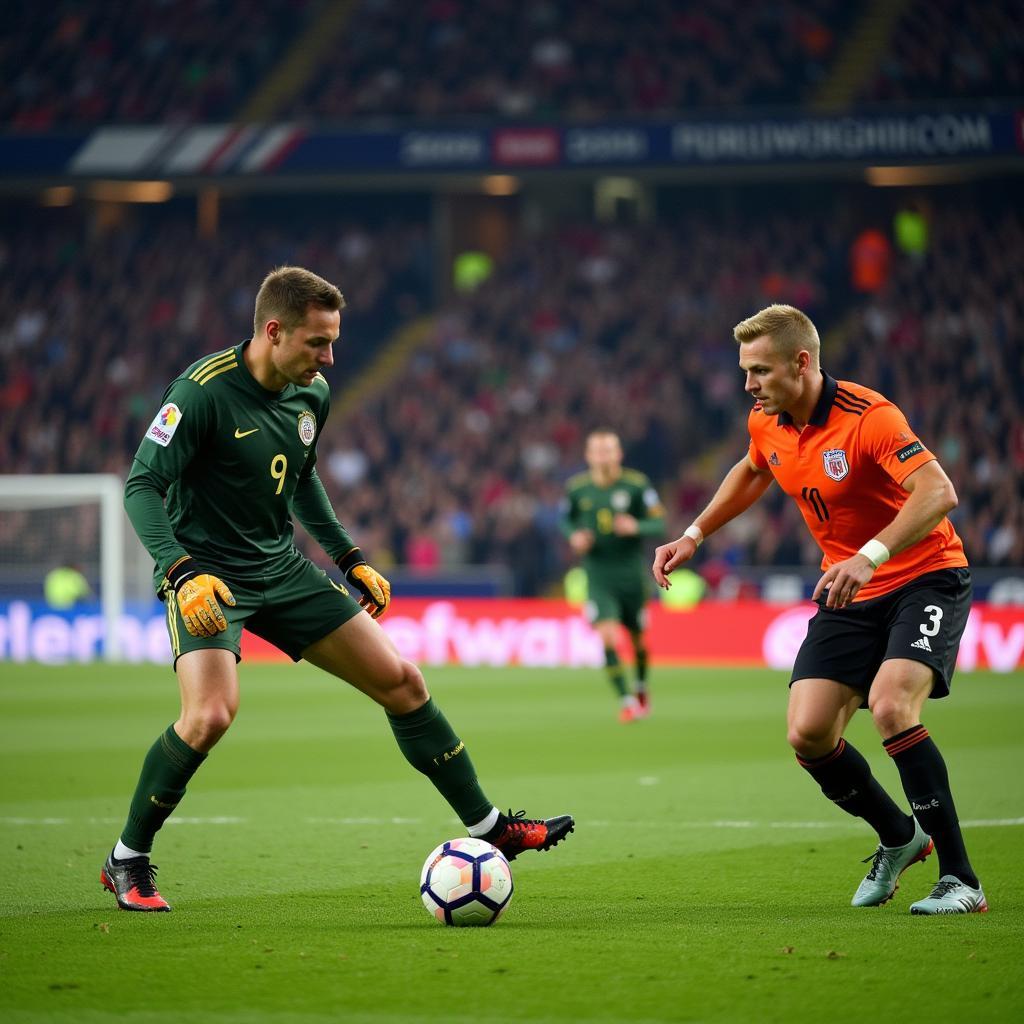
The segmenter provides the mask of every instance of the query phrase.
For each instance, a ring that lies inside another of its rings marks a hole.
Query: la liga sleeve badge
[[[168,446],[176,430],[182,414],[178,406],[173,403],[167,403],[157,414],[147,430],[146,438],[163,447]]]

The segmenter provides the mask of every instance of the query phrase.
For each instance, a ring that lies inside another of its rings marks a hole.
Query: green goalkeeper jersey
[[[256,580],[293,550],[293,513],[332,558],[337,559],[355,546],[337,519],[315,470],[317,442],[330,409],[329,384],[319,373],[308,388],[289,384],[280,392],[268,392],[250,374],[243,357],[245,343],[198,360],[170,384],[138,450],[125,489],[125,506],[134,527],[155,561],[158,589],[169,567],[185,554],[193,556],[199,568],[221,571],[238,580]]]
[[[645,571],[644,548],[647,540],[661,535],[664,528],[664,511],[656,491],[646,476],[640,472],[624,468],[617,479],[607,486],[598,485],[588,471],[578,474],[568,481],[562,508],[561,530],[566,537],[576,530],[588,528],[594,535],[594,544],[582,561],[590,577],[597,573],[601,577],[628,576]],[[638,534],[629,536],[618,536],[614,531],[615,516],[620,513],[630,514],[638,521]]]

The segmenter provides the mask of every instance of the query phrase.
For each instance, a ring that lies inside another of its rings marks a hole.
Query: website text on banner
[[[423,664],[558,667],[599,667],[604,661],[600,641],[587,624],[580,610],[561,601],[468,599],[453,600],[397,599],[382,624],[404,656]],[[654,662],[662,664],[764,665],[780,669],[790,668],[814,606],[809,603],[787,606],[753,602],[707,602],[685,612],[652,605],[650,643]],[[104,624],[98,608],[86,604],[71,613],[57,613],[40,602],[13,601],[0,604],[0,661],[83,662],[99,658]],[[1005,673],[1024,668],[1024,607],[978,604],[973,608],[960,650],[960,669],[988,668]],[[170,663],[163,608],[156,604],[132,610],[122,618],[121,642],[126,661]],[[249,661],[283,660],[286,656],[247,631],[243,636],[243,658]]]

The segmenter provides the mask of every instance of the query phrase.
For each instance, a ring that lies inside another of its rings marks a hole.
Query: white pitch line
[[[625,823],[639,827],[676,828],[695,830],[704,829],[744,830],[751,829],[806,830],[821,830],[858,828],[863,826],[852,819],[848,822],[840,820],[832,822],[818,821],[768,821],[746,820],[676,821],[668,819],[661,821],[650,821],[595,819],[577,823],[582,827],[618,827]],[[959,822],[963,827],[1015,827],[1024,825],[1024,817],[968,820]]]
[[[124,818],[97,818],[93,817],[84,819],[64,818],[55,818],[0,817],[0,826],[40,826],[96,824],[106,825],[117,824],[123,824]],[[167,820],[166,824],[183,825],[231,825],[245,823],[248,819],[237,817],[173,817]]]
[[[314,824],[352,826],[359,825],[403,825],[422,824],[424,819],[416,818],[395,817],[387,818],[363,817],[352,817],[330,818],[319,817],[304,819],[305,823]]]
[[[982,819],[962,821],[960,824],[967,827],[998,827],[1017,826],[1024,825],[1024,816],[1019,818],[1003,819]]]
[[[63,818],[34,818],[6,817],[0,819],[0,824],[13,825],[49,826],[54,825],[63,825],[71,823],[71,819]]]
[[[247,819],[239,817],[220,816],[207,818],[193,817],[172,817],[167,819],[166,824],[185,825],[223,825],[240,824],[245,823]]]

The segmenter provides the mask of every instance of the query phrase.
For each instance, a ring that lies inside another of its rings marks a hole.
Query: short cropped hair
[[[254,333],[258,333],[269,320],[277,319],[285,331],[290,331],[303,322],[310,306],[339,312],[347,304],[339,288],[305,268],[294,266],[279,266],[270,272],[263,281],[256,298],[254,318]]]
[[[766,334],[772,338],[776,351],[786,359],[793,359],[799,351],[806,350],[810,353],[812,368],[818,368],[820,360],[820,341],[817,330],[808,316],[800,310],[790,305],[772,304],[736,325],[733,330],[734,338],[740,343],[750,342]]]

